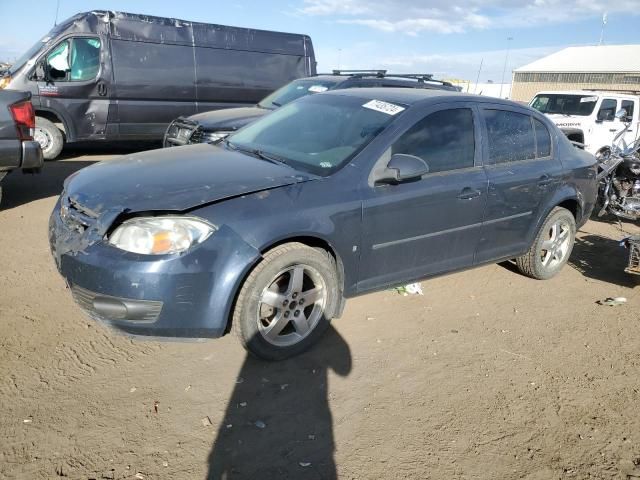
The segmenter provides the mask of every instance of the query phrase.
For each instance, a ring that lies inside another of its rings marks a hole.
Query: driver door
[[[46,73],[45,78],[38,78],[38,91],[42,108],[53,112],[64,118],[72,131],[66,135],[76,140],[103,139],[107,132],[107,122],[110,103],[110,91],[108,79],[111,70],[103,65],[103,43],[98,36],[65,38],[45,55],[43,63]]]
[[[431,172],[420,178],[402,183],[369,185],[364,194],[362,244],[358,290],[363,291],[414,280],[437,273],[473,266],[487,195],[487,178],[482,166],[478,116],[471,104],[457,103],[448,107],[441,106],[428,114],[399,136],[380,161],[386,166],[392,154],[401,153],[418,156],[427,162]]]

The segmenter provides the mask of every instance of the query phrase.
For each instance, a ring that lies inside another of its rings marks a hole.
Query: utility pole
[[[507,67],[510,49],[510,43],[513,39],[513,37],[508,37],[507,40],[507,46],[504,65],[503,68],[502,77],[500,87],[500,91],[499,95],[501,99],[502,97],[503,87],[504,83],[504,79]]]
[[[602,18],[601,34],[600,36],[599,45],[603,45],[604,37],[604,33],[605,27],[607,23],[608,17],[607,12],[604,12]]]
[[[484,59],[482,57],[478,71],[477,77],[474,89],[474,94],[478,92],[477,91],[480,75],[482,70],[483,62]]]

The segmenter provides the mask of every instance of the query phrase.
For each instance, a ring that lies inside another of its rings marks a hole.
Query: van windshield
[[[323,176],[327,176],[340,169],[392,122],[406,107],[378,100],[365,99],[352,96],[343,96],[323,94],[308,96],[279,109],[244,128],[228,138],[226,145],[231,148],[269,160],[281,162],[301,171]]]
[[[258,106],[268,109],[275,109],[301,97],[315,93],[320,93],[331,89],[336,85],[336,81],[323,80],[305,79],[294,81],[277,90],[259,102]]]
[[[598,97],[593,95],[561,94],[539,94],[532,100],[531,107],[545,114],[558,114],[580,116],[588,116],[592,114],[597,103]]]
[[[44,48],[49,37],[45,37],[45,39],[38,41],[14,62],[9,69],[9,74],[13,75],[19,70],[32,58],[38,55],[39,52]]]

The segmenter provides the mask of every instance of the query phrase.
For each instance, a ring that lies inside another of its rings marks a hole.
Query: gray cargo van
[[[56,158],[65,142],[101,140],[161,140],[168,124],[177,117],[223,108],[253,105],[271,92],[294,79],[316,74],[316,63],[311,39],[305,35],[250,29],[111,11],[94,11],[78,14],[54,27],[46,36],[19,58],[0,80],[0,87],[31,92],[36,115],[36,129],[34,137],[41,145],[45,159]]]

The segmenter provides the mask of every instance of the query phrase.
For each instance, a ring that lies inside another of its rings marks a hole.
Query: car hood
[[[108,210],[112,212],[183,211],[228,198],[307,181],[319,178],[312,175],[304,174],[288,166],[274,163],[237,152],[206,144],[200,144],[172,149],[154,150],[128,156],[122,159],[107,161],[85,168],[70,177],[65,183],[65,194],[76,204],[81,205],[85,211],[97,216]]]
[[[206,131],[229,130],[235,130],[240,128],[254,120],[270,112],[271,110],[255,107],[243,107],[239,108],[234,108],[224,109],[201,113],[188,117],[188,120],[194,121],[200,125]]]

